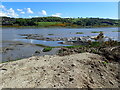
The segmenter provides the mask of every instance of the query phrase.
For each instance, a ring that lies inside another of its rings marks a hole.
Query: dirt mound
[[[102,52],[100,54],[104,56],[109,60],[113,60],[119,62],[120,62],[120,46],[116,46],[118,47],[112,47],[104,48],[100,50]]]
[[[11,62],[0,64],[0,72],[2,75],[0,78],[2,79],[0,82],[1,87],[6,88],[119,88],[119,84],[118,65],[120,65],[116,62],[112,63],[107,63],[103,61],[104,58],[96,54],[84,53],[80,53],[82,54],[77,54],[66,56],[61,57],[59,56],[38,56],[25,59],[13,62]]]
[[[60,49],[58,55],[62,56],[69,55],[77,53],[81,53],[86,52],[93,53],[101,55],[107,59],[109,61],[113,61],[120,62],[120,46],[114,46],[112,47],[104,47],[106,48],[100,47],[90,47],[92,48],[85,47],[71,48],[67,48],[65,47],[61,48],[61,51]]]

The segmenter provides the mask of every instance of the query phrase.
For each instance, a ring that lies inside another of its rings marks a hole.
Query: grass
[[[120,31],[111,31],[114,32],[120,32]]]
[[[90,33],[99,33],[104,31],[93,31]]]
[[[90,45],[79,45],[67,46],[58,46],[52,47],[41,44],[35,44],[38,46],[46,48],[59,48],[63,47],[68,48],[77,48],[84,47],[88,47]],[[90,44],[91,47],[100,46],[100,43],[98,42],[92,42],[91,46]]]
[[[52,47],[47,47],[43,49],[43,52],[48,52],[52,50]]]
[[[36,22],[37,25],[33,26],[25,26],[13,25],[9,25],[3,26],[5,25],[0,25],[0,27],[10,27],[23,28],[24,26],[24,28],[28,27],[26,28],[31,27],[29,28],[33,27],[32,28],[38,27],[36,28],[40,27],[38,28],[42,28],[45,27],[43,28],[52,27],[61,27],[74,28],[88,28],[88,25],[87,27],[85,26],[75,25],[71,24],[73,25],[67,25],[67,23],[64,24],[60,22],[48,22],[46,23],[45,21],[46,25],[42,23],[45,23],[43,22]],[[104,27],[120,27],[120,26],[114,26],[106,25],[108,26],[100,25],[96,25],[94,26],[89,26],[89,28],[92,28],[101,27],[99,28]],[[54,23],[52,24],[50,26],[50,23]],[[55,24],[56,23],[58,24]],[[40,24],[40,25],[39,26],[39,24]],[[48,25],[47,26],[47,24],[48,24]]]
[[[93,43],[89,46],[92,47],[99,47],[101,44],[98,42],[91,42]]]
[[[99,47],[101,44],[98,42],[93,42],[89,45],[79,45],[69,46],[65,46],[63,47],[70,48],[77,48],[86,47],[90,48],[91,47]]]
[[[38,46],[46,48],[61,48],[63,46],[54,46],[50,47],[52,46],[48,46],[41,44],[36,44],[36,46]]]
[[[36,44],[37,46],[44,47],[50,47],[42,44],[41,44]]]
[[[70,48],[76,48],[85,47],[85,45],[75,45],[73,46],[65,46],[63,47]]]
[[[93,49],[92,48],[91,53],[93,53],[97,54],[97,51]]]
[[[88,48],[95,47],[100,47],[102,45],[103,47],[104,44],[108,46],[105,41],[103,44],[102,42],[102,44],[98,42],[91,42],[91,44],[87,45],[80,45],[66,46],[57,46],[53,47],[55,46],[52,47],[41,44],[35,44],[38,46],[46,48],[59,48],[63,47],[68,48],[75,48],[88,47]],[[109,43],[115,46],[116,45],[120,45],[120,42],[117,42],[113,41],[115,42],[111,42]]]
[[[43,52],[48,52],[52,50],[54,48],[62,48],[63,47],[71,49],[85,47],[86,48],[99,47],[102,45],[101,43],[97,42],[93,42],[89,45],[81,45],[67,46],[58,46],[52,47],[40,44],[36,44],[37,46],[44,47]],[[14,61],[21,60],[23,58],[18,58],[15,60],[10,60],[1,62],[1,63],[5,63]],[[117,46],[120,45],[120,42],[115,42],[113,43],[115,47],[117,44]],[[91,53],[97,53],[97,51],[93,49],[92,48]],[[84,50],[80,50],[79,53],[81,53],[86,52]],[[59,53],[62,53],[64,51],[60,50],[59,49]],[[111,44],[111,43],[110,42],[110,44]],[[108,45],[107,44],[107,46],[108,46]]]
[[[59,24],[63,24],[60,22],[37,22],[37,25],[41,27],[54,26]]]
[[[82,32],[76,32],[76,34],[85,34]]]

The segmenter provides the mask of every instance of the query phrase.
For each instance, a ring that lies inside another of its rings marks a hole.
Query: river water
[[[100,34],[98,33],[90,33],[93,31],[103,31],[105,35],[106,36],[110,37],[115,40],[118,40],[119,41],[118,37],[119,39],[119,36],[120,32],[114,32],[119,30],[118,29],[117,27],[111,28],[112,27],[108,28],[3,28],[2,31],[2,41],[19,41],[28,43],[37,44],[42,44],[50,46],[62,46],[62,44],[58,44],[58,41],[47,41],[41,40],[27,39],[23,39],[23,37],[18,34],[39,34],[44,36],[45,37],[55,37],[53,38],[58,37],[73,37],[88,36],[94,36]],[[83,32],[83,34],[76,34],[76,32]],[[47,35],[49,34],[54,34],[52,35]]]
[[[52,55],[56,54],[56,52],[60,49],[55,48],[51,50],[53,51],[47,52],[42,52],[43,48],[44,47],[39,47],[33,44],[41,44],[49,46],[63,46],[63,44],[59,44],[60,41],[51,41],[39,40],[29,39],[25,39],[19,34],[36,34],[43,35],[45,37],[50,37],[54,38],[59,37],[73,37],[90,36],[95,36],[99,34],[100,33],[90,33],[93,31],[103,31],[105,36],[111,37],[112,39],[120,41],[119,38],[120,32],[115,32],[119,30],[118,29],[117,27],[112,28],[108,27],[110,28],[2,28],[2,30],[0,30],[0,34],[2,35],[2,43],[1,41],[2,45],[0,45],[1,49],[2,47],[4,51],[5,49],[4,53],[0,53],[0,58],[2,58],[2,61],[15,60],[21,59],[24,58],[31,57],[33,55],[37,56],[40,55]],[[83,34],[76,34],[76,32],[83,32]],[[37,53],[34,52],[39,51],[40,53],[41,54]],[[53,35],[48,35],[48,34],[52,34]],[[24,43],[23,45],[20,43]]]

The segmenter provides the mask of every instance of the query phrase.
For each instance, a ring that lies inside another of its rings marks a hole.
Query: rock
[[[69,82],[73,81],[75,79],[73,78],[69,78]]]
[[[8,47],[4,50],[13,50],[13,48],[9,47]]]
[[[35,53],[39,53],[40,55],[40,51],[35,51]]]
[[[1,70],[7,71],[7,69],[3,68]]]
[[[108,82],[112,85],[113,85],[115,84],[111,81]]]

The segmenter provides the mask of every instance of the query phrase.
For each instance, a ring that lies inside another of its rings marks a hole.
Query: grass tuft
[[[90,33],[100,33],[104,31],[102,31],[93,31]]]
[[[76,32],[76,34],[85,34],[82,32]]]
[[[52,50],[52,47],[47,47],[43,49],[43,52],[48,52]]]

